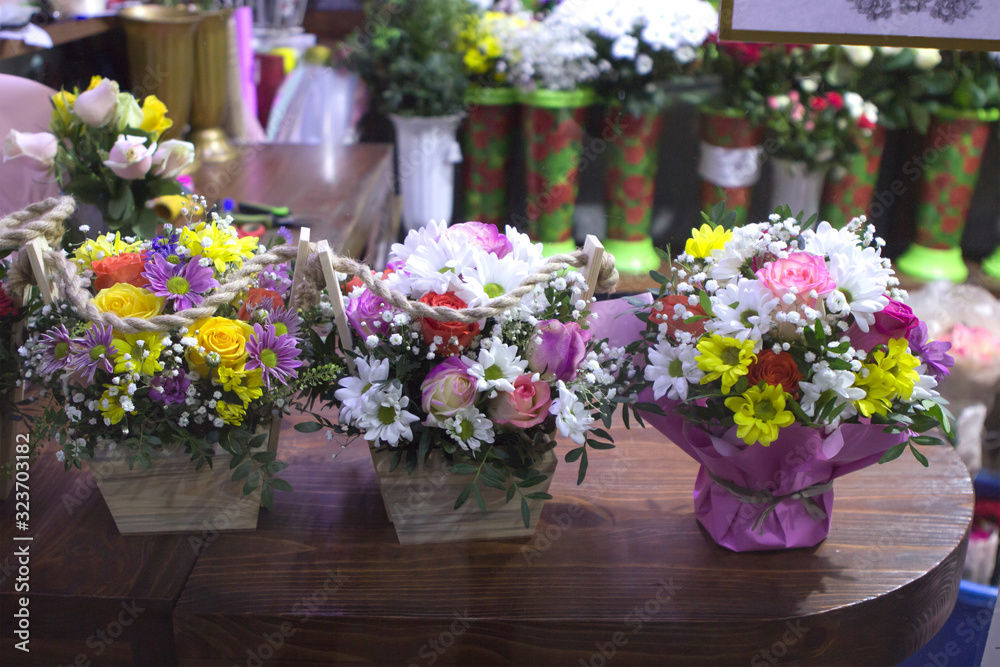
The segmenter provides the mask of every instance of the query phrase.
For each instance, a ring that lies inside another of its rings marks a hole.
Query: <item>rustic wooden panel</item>
[[[907,458],[838,479],[832,531],[822,545],[806,550],[736,554],[715,545],[694,520],[691,493],[697,466],[656,432],[614,428],[618,449],[592,453],[587,481],[576,487],[576,465],[559,465],[535,534],[529,539],[401,546],[388,520],[366,444],[362,440],[341,451],[337,443],[285,431],[282,447],[292,464],[288,476],[296,491],[277,496],[275,511],[263,513],[255,534],[222,534],[198,562],[173,615],[181,664],[240,661],[270,653],[281,664],[581,664],[601,664],[612,652],[620,664],[725,664],[779,661],[814,664],[894,664],[916,650],[941,627],[955,603],[972,509],[972,488],[964,467],[949,448],[928,448],[930,470]]]

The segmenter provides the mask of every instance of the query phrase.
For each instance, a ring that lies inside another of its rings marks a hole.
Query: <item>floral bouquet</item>
[[[339,407],[339,423],[317,420],[341,433],[364,435],[376,454],[391,456],[390,471],[403,462],[411,473],[432,457],[443,458],[452,473],[465,477],[453,509],[459,509],[471,497],[486,512],[485,492],[499,495],[499,507],[519,496],[524,527],[541,508],[531,509],[528,501],[548,499],[549,476],[539,469],[552,470],[555,432],[577,445],[565,454],[567,462],[580,461],[579,484],[585,479],[589,449],[613,448],[610,436],[597,423],[609,424],[616,405],[631,401],[626,389],[635,384],[635,371],[622,348],[611,347],[597,335],[589,319],[594,316],[586,281],[580,272],[541,258],[541,247],[508,225],[505,235],[489,224],[469,222],[448,227],[435,223],[419,231],[411,231],[402,244],[394,244],[384,278],[365,287],[350,283],[345,315],[356,338],[354,346],[341,343],[344,354],[353,359],[353,369],[340,378],[333,402]],[[374,286],[390,298],[374,293]]]
[[[304,370],[305,336],[298,311],[287,307],[291,282],[287,263],[255,268],[266,249],[253,237],[238,238],[229,218],[212,217],[177,227],[165,226],[163,235],[143,241],[116,233],[85,241],[66,259],[75,263],[79,272],[61,271],[63,299],[45,307],[29,323],[30,337],[21,349],[25,380],[51,394],[53,401],[36,424],[37,438],[54,437],[61,446],[59,456],[69,469],[95,457],[121,456],[144,471],[153,465],[158,452],[183,452],[199,470],[221,452],[231,455],[232,481],[243,481],[244,496],[260,488],[261,505],[271,505],[272,489],[289,490],[289,484],[272,476],[287,466],[264,448],[271,422],[289,409],[291,400],[319,369]]]
[[[717,543],[737,551],[814,546],[829,531],[834,478],[868,465],[898,457],[907,447],[924,466],[928,460],[914,445],[941,444],[937,438],[918,434],[939,427],[951,430],[935,386],[948,371],[947,346],[931,342],[908,306],[872,226],[859,217],[839,231],[825,222],[807,229],[787,215],[728,230],[709,221],[693,232],[669,277],[658,274],[658,300],[640,317],[647,322],[645,378],[651,385],[643,392],[666,410],[647,419],[701,464],[694,491],[696,517]]]
[[[507,85],[512,61],[516,54],[510,51],[509,47],[516,33],[527,25],[532,18],[523,12],[511,13],[496,11],[469,14],[464,28],[460,33],[458,47],[470,79],[476,84],[483,87],[498,87]]]
[[[172,127],[165,105],[153,95],[146,96],[141,107],[131,94],[120,92],[117,82],[94,76],[87,91],[61,91],[52,97],[53,109],[48,132],[26,133],[10,130],[4,145],[4,159],[24,156],[33,159],[49,170],[64,192],[98,208],[108,228],[137,234],[144,238],[152,238],[158,220],[154,211],[145,206],[146,202],[160,196],[181,194],[182,188],[175,178],[194,160],[194,147],[191,143],[175,140],[160,141],[162,133]]]
[[[626,111],[637,114],[661,109],[669,102],[668,93],[661,85],[666,81],[691,73],[702,45],[718,28],[718,12],[705,0],[689,0],[667,3],[650,0],[636,0],[631,2],[609,3],[598,0],[586,0],[582,3],[565,3],[557,7],[552,15],[577,24],[588,32],[595,45],[601,77],[598,81],[598,90],[609,100],[625,100]]]

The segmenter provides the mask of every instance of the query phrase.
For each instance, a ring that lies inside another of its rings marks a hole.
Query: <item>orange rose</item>
[[[693,316],[706,316],[705,312],[701,305],[689,306],[686,296],[674,294],[663,297],[657,301],[662,305],[662,310],[651,309],[649,320],[657,325],[665,322],[668,327],[668,334],[673,336],[677,330],[688,332],[695,337],[701,336],[705,331],[703,320],[690,323],[686,323],[682,320],[674,320],[674,306],[682,303]]]
[[[93,285],[94,290],[98,292],[119,283],[126,283],[137,287],[144,288],[148,286],[148,281],[142,275],[146,265],[146,258],[144,254],[136,253],[128,253],[119,255],[110,256],[92,263],[92,268],[95,274]]]
[[[480,330],[479,323],[445,322],[429,318],[421,318],[424,341],[431,345],[435,336],[440,336],[445,346],[439,345],[438,352],[444,351],[445,355],[459,354],[461,348],[466,347]],[[433,307],[443,306],[458,309],[466,308],[467,304],[452,292],[441,294],[432,292],[421,297],[419,301]],[[453,335],[458,339],[458,345],[448,344]]]
[[[798,389],[798,383],[803,377],[793,357],[786,352],[774,353],[771,349],[766,349],[757,354],[757,361],[750,366],[747,376],[751,386],[755,386],[762,382],[771,385],[781,385],[784,390],[789,393],[795,393]]]
[[[284,302],[282,297],[275,291],[262,288],[251,288],[238,314],[239,318],[245,321],[249,321],[255,309],[259,305],[266,299],[271,298],[273,307],[284,307]]]

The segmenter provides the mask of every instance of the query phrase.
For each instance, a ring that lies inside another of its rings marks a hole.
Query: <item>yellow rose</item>
[[[203,376],[208,376],[209,366],[206,357],[213,352],[219,355],[221,366],[231,367],[241,367],[247,360],[246,342],[254,331],[250,325],[240,320],[234,320],[222,317],[212,317],[197,321],[190,330],[198,342],[199,348],[204,348],[204,355],[196,348],[188,348],[188,359],[190,367]]]
[[[75,94],[62,90],[51,97],[53,108],[53,122],[57,120],[64,126],[68,126],[73,119],[72,106],[76,98]]]
[[[166,117],[167,109],[164,103],[158,99],[155,95],[149,95],[144,99],[142,107],[143,119],[139,128],[152,134],[155,141],[158,140],[161,134],[173,125],[173,121]]]
[[[143,288],[136,287],[127,283],[118,283],[110,287],[102,290],[93,298],[93,302],[101,312],[112,312],[121,317],[135,317],[147,319],[160,314],[164,308],[165,298],[156,297],[153,293]]]

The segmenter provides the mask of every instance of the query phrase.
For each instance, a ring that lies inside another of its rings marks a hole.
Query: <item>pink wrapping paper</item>
[[[685,421],[675,410],[678,403],[665,398],[654,402],[651,389],[646,389],[638,400],[658,403],[667,414],[662,416],[645,413],[643,418],[701,464],[694,488],[695,516],[717,544],[738,552],[816,546],[829,533],[833,504],[833,490],[811,497],[826,516],[817,521],[807,510],[806,503],[799,499],[787,499],[780,501],[759,525],[754,524],[769,504],[743,502],[709,476],[709,471],[717,477],[753,491],[765,490],[775,496],[783,496],[817,485],[824,485],[841,476],[876,463],[889,448],[906,440],[908,434],[886,434],[882,425],[844,424],[831,434],[796,424],[782,430],[777,440],[767,448],[757,444],[749,446],[736,436],[736,427],[732,428],[721,437],[714,436]]]

